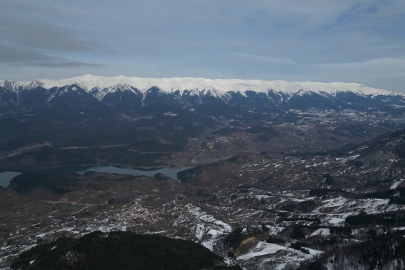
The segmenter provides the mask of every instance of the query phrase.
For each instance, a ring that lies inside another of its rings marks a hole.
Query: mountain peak
[[[270,90],[292,94],[313,92],[323,94],[325,93],[335,95],[339,92],[353,92],[357,94],[377,96],[378,95],[389,95],[394,93],[386,90],[369,87],[361,84],[355,83],[332,82],[328,83],[316,82],[291,82],[280,80],[271,81],[253,80],[231,79],[214,79],[186,77],[162,78],[148,78],[117,76],[113,77],[97,76],[89,74],[60,80],[39,79],[29,82],[0,81],[0,86],[8,88],[12,87],[15,92],[21,87],[30,88],[41,86],[47,89],[54,87],[63,87],[69,85],[75,84],[88,91],[96,88],[100,90],[116,88],[116,86],[123,85],[135,88],[142,92],[146,91],[152,87],[157,87],[166,92],[173,92],[178,90],[182,92],[186,90],[196,91],[209,90],[215,90],[215,92],[224,94],[228,92],[240,92],[243,94],[247,91],[262,92],[266,93]]]

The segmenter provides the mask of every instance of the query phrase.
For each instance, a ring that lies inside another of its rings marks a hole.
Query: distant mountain
[[[219,79],[215,80],[200,78],[164,78],[160,79],[117,76],[118,77],[108,77],[85,75],[62,80],[36,80],[27,82],[7,81],[0,81],[0,112],[5,112],[11,110],[25,110],[62,105],[87,104],[94,106],[100,103],[111,106],[115,106],[124,111],[138,109],[147,105],[160,103],[167,104],[174,108],[178,107],[189,108],[210,104],[220,105],[224,107],[232,107],[238,105],[257,108],[263,107],[286,110],[294,109],[307,110],[312,108],[341,110],[348,109],[362,110],[405,111],[405,95],[354,83],[345,83],[335,82],[331,83],[309,82],[267,81],[230,79]],[[209,112],[215,112],[218,108],[213,109],[209,107]]]
[[[192,166],[235,156],[241,151],[283,153],[315,152],[334,149],[374,138],[385,133],[405,128],[405,95],[352,83],[332,83],[238,80],[214,80],[199,78],[169,78],[157,79],[129,77],[105,77],[85,75],[63,80],[36,80],[28,82],[0,81],[0,126],[8,128],[0,129],[0,169],[69,166],[105,162],[129,166],[160,166],[169,162],[175,166],[185,164]]]

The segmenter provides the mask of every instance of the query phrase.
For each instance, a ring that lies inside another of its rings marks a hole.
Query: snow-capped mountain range
[[[353,92],[357,94],[377,96],[378,95],[391,95],[395,93],[386,90],[373,88],[361,84],[353,83],[331,82],[332,83],[310,82],[289,82],[280,80],[272,81],[229,79],[217,79],[195,78],[186,77],[182,78],[177,77],[173,78],[148,78],[117,76],[113,77],[95,76],[87,74],[87,75],[80,76],[59,80],[40,79],[31,81],[0,81],[0,86],[14,91],[29,90],[38,87],[42,87],[46,89],[50,89],[54,87],[62,87],[72,85],[76,85],[88,91],[95,89],[111,92],[120,88],[128,89],[133,87],[141,92],[145,92],[151,88],[156,87],[168,93],[172,93],[178,91],[183,92],[187,90],[192,91],[215,91],[222,94],[230,92],[238,92],[243,93],[250,91],[266,93],[270,90],[291,94],[295,94],[299,92],[311,91],[320,94],[326,94],[335,95],[339,92]]]
[[[85,75],[68,79],[58,80],[41,79],[23,82],[6,80],[0,82],[0,112],[18,109],[28,110],[38,107],[51,107],[59,105],[67,105],[99,102],[109,105],[131,110],[160,102],[168,103],[185,106],[190,108],[218,100],[221,104],[234,105],[276,107],[284,110],[317,108],[342,110],[349,109],[365,110],[370,108],[387,110],[393,108],[397,109],[405,108],[405,95],[369,87],[361,84],[334,82],[329,83],[313,82],[304,82],[270,81],[231,79],[179,78],[150,78],[128,77],[121,76],[111,77]]]

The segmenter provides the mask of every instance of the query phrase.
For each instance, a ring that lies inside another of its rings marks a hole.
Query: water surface
[[[5,187],[5,188],[8,187],[10,180],[14,177],[20,174],[19,172],[15,172],[7,171],[5,172],[0,172],[0,186]]]
[[[120,167],[110,166],[95,166],[85,170],[79,171],[76,172],[82,175],[86,172],[91,171],[97,172],[101,172],[113,174],[113,173],[120,174],[127,174],[125,175],[134,174],[148,176],[153,177],[155,174],[160,173],[177,180],[177,173],[185,170],[189,168],[181,169],[173,169],[173,170],[166,168],[153,169],[131,168]]]
[[[86,172],[92,171],[93,172],[101,172],[113,174],[113,173],[118,174],[129,175],[134,174],[153,177],[155,174],[160,173],[177,180],[177,173],[185,170],[189,168],[179,169],[173,169],[173,170],[166,168],[151,169],[139,168],[130,168],[110,166],[94,166],[92,167],[73,167],[59,168],[43,169],[35,170],[44,172],[57,174],[72,173],[77,173],[82,175]],[[8,171],[4,172],[0,172],[0,186],[5,187],[9,185],[11,179],[25,171],[33,171],[33,169],[28,170],[23,170],[20,172]]]

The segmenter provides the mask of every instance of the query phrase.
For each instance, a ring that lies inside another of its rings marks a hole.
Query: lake
[[[20,174],[19,172],[13,172],[7,171],[5,172],[0,172],[0,186],[5,187],[7,187],[8,186],[11,179],[16,176]]]
[[[111,166],[95,166],[85,170],[79,171],[76,172],[82,175],[86,172],[91,171],[97,172],[101,172],[113,174],[113,173],[120,174],[127,174],[125,175],[134,174],[143,175],[153,177],[155,174],[160,173],[177,180],[177,173],[185,170],[189,168],[181,169],[173,169],[173,170],[165,168],[155,169],[130,168],[119,167]]]
[[[151,169],[137,168],[130,168],[110,166],[94,166],[92,167],[75,167],[57,168],[41,170],[37,170],[39,171],[57,174],[68,173],[75,172],[82,175],[86,172],[91,171],[98,172],[122,174],[126,175],[133,174],[148,176],[153,177],[155,174],[160,173],[177,180],[177,173],[185,170],[189,168],[179,169],[173,169],[173,170],[166,168]],[[11,179],[16,176],[22,172],[16,172],[8,171],[6,172],[0,172],[0,186],[4,187],[8,186]]]

